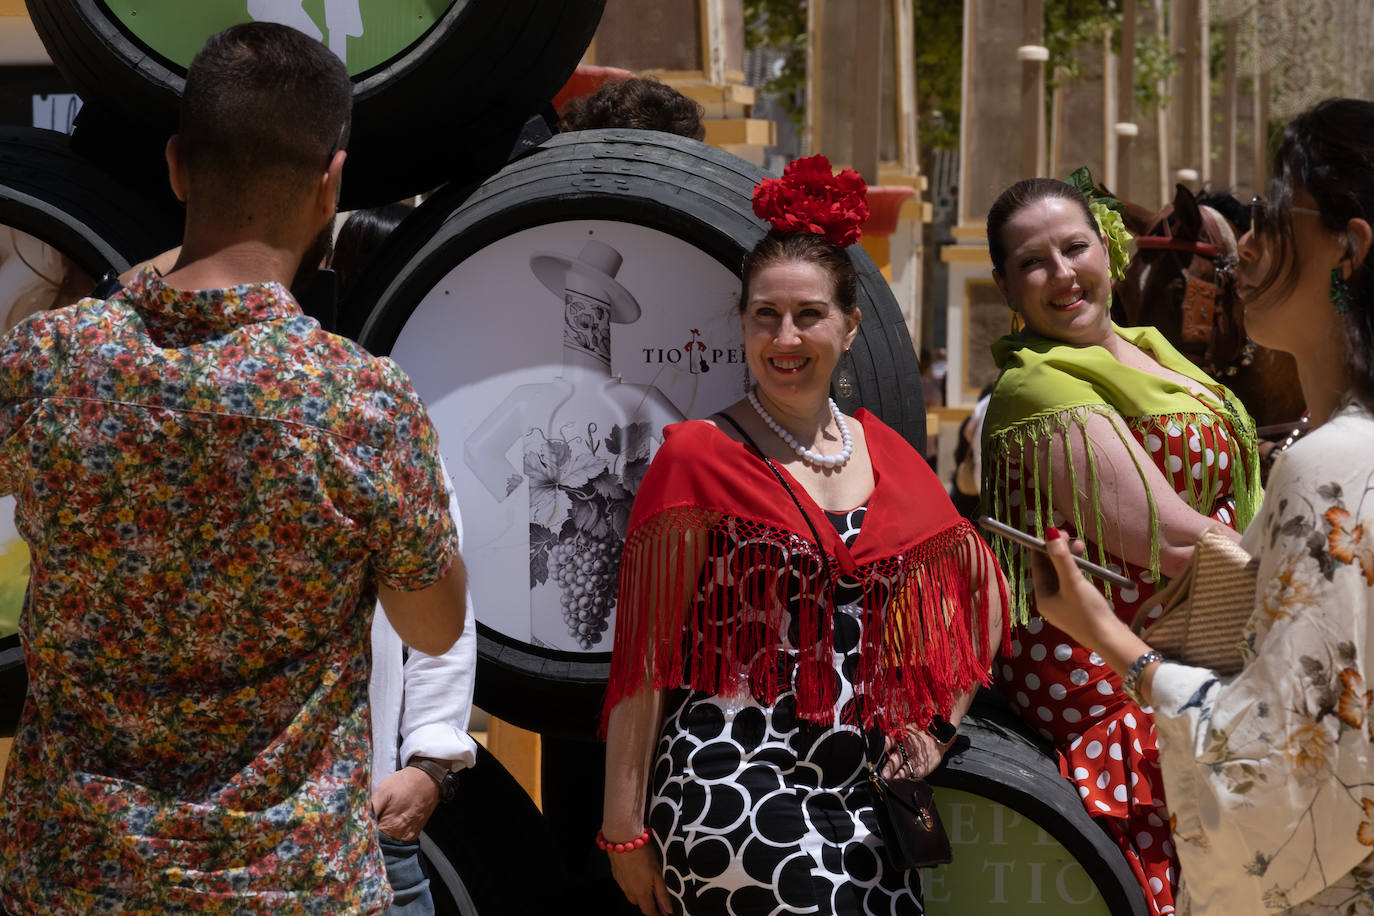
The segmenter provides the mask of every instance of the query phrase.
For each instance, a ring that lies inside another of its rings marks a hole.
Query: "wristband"
[[[607,852],[622,853],[642,848],[648,842],[650,835],[650,829],[646,826],[641,834],[632,841],[616,843],[611,842],[606,839],[603,832],[599,830],[596,837],[596,843],[599,848]]]
[[[926,731],[933,736],[940,745],[948,745],[952,743],[957,735],[957,727],[942,716],[934,716]]]
[[[448,765],[436,759],[420,756],[413,756],[407,760],[406,766],[418,769],[425,773],[442,789],[444,785],[444,780],[450,771]]]
[[[1156,650],[1151,649],[1138,657],[1131,665],[1122,680],[1122,688],[1124,693],[1139,706],[1143,707],[1150,706],[1139,693],[1139,681],[1145,668],[1152,663],[1164,661],[1164,656]]]

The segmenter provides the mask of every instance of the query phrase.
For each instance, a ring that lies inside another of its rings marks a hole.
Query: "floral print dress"
[[[1170,817],[1159,769],[1154,723],[1148,709],[1138,706],[1122,692],[1120,679],[1099,656],[1033,613],[1027,625],[1016,630],[1007,658],[994,665],[999,688],[1011,706],[1060,752],[1061,772],[1074,783],[1086,809],[1115,839],[1142,888],[1153,916],[1175,913],[1174,892],[1178,879],[1178,867],[1168,823]],[[1236,527],[1231,473],[1236,443],[1226,422],[1149,417],[1128,420],[1126,426],[1184,501],[1223,524]],[[1132,579],[1134,586],[1112,594],[1116,616],[1128,623],[1161,585],[1148,569],[1111,556],[1107,565]],[[1018,493],[1011,494],[1013,524],[1028,528],[1021,516]],[[1078,537],[1070,523],[1056,512],[1054,523]]]
[[[1152,684],[1160,758],[1182,871],[1179,913],[1374,914],[1374,690],[1374,631],[1368,621],[1374,598],[1374,416],[1349,405],[1311,435],[1293,446],[1273,469],[1262,510],[1241,544],[1260,558],[1256,606],[1244,633],[1245,668],[1227,680],[1208,670],[1168,662],[1158,668]]]

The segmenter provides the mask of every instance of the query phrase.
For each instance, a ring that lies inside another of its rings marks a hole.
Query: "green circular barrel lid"
[[[319,40],[344,61],[350,76],[356,76],[389,61],[423,36],[449,9],[467,0],[195,0],[104,0],[113,18],[150,50],[184,69],[209,36],[229,26],[250,21],[273,21],[290,25]]]
[[[945,787],[935,788],[936,803],[951,843],[954,858],[950,864],[921,871],[927,916],[993,916],[999,914],[1022,916],[1111,916],[1105,902],[1085,868],[1048,832],[1029,818],[989,798]]]

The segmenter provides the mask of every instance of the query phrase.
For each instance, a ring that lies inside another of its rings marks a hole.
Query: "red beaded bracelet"
[[[596,843],[599,848],[608,852],[623,853],[641,848],[648,842],[650,835],[650,829],[646,826],[641,835],[632,841],[624,842],[610,842],[604,836],[603,832],[599,830],[596,837]]]

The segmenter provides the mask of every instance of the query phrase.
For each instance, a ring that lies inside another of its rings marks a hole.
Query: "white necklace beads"
[[[853,450],[853,441],[844,418],[833,399],[827,399],[830,412],[838,427],[844,445],[838,454],[831,456],[824,455],[813,449],[803,447],[791,433],[780,425],[765,409],[751,387],[746,394],[748,400],[765,424],[789,446],[803,461],[817,468],[839,468],[848,462]]]

